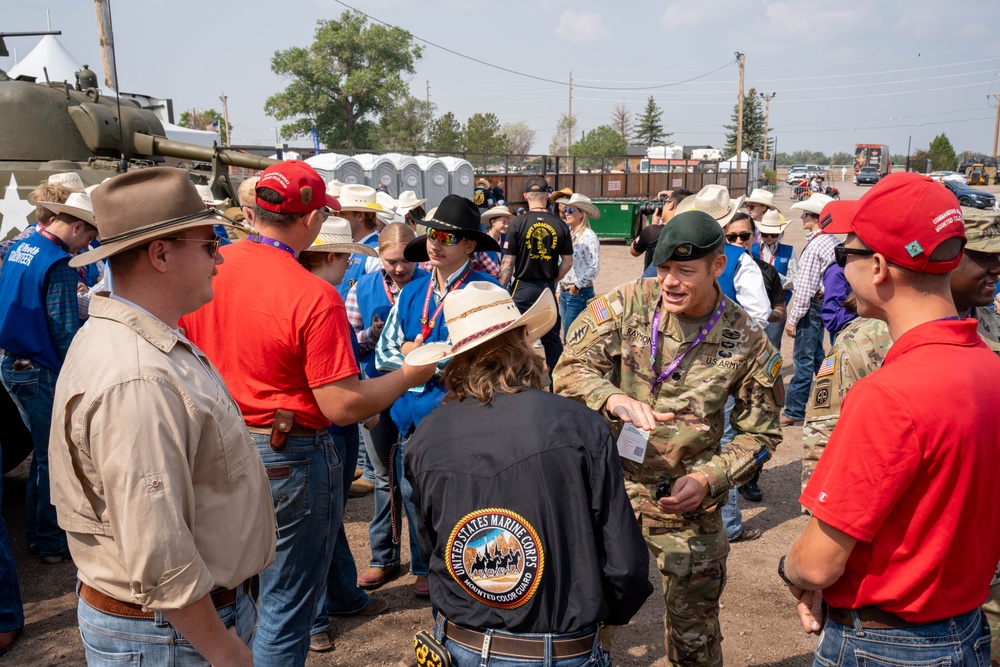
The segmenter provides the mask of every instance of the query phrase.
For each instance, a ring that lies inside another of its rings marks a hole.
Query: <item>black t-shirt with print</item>
[[[546,211],[530,211],[514,219],[510,224],[506,238],[506,254],[515,256],[514,279],[532,281],[554,281],[558,278],[560,256],[573,254],[573,247],[569,227],[564,221]]]
[[[653,255],[660,236],[664,228],[664,225],[649,225],[641,231],[639,236],[633,242],[633,247],[636,252],[645,252],[644,263],[644,271],[652,263]]]

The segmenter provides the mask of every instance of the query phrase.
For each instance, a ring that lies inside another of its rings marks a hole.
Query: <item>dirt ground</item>
[[[776,574],[776,562],[807,523],[797,506],[802,452],[800,427],[784,428],[784,440],[759,479],[765,498],[760,504],[741,501],[746,527],[765,530],[761,540],[734,544],[728,561],[728,584],[723,597],[721,616],[725,662],[731,665],[756,665],[762,667],[796,667],[810,665],[815,640],[800,629],[791,599]],[[75,569],[72,563],[45,567],[29,554],[24,536],[24,491],[27,468],[26,463],[4,478],[3,509],[17,566],[26,615],[25,635],[3,661],[12,665],[51,666],[84,664],[84,656],[76,624]],[[412,594],[413,576],[403,576],[375,593],[389,602],[390,611],[372,619],[334,619],[332,630],[336,650],[323,654],[311,654],[307,664],[313,667],[397,666],[410,664],[413,633],[432,626],[429,603]],[[660,667],[667,665],[662,640],[662,617],[664,610],[660,578],[653,562],[649,576],[657,589],[631,623],[618,631],[612,653],[616,665],[634,667]],[[623,243],[602,244],[602,269],[596,285],[598,294],[639,275],[642,267],[641,258],[632,258]],[[369,550],[367,524],[372,512],[372,497],[350,500],[345,516],[347,534],[360,570],[368,565]],[[787,198],[775,200],[786,217],[792,218],[785,239],[800,249],[805,237]],[[859,197],[865,190],[848,184],[836,183],[846,200]],[[786,337],[783,350],[786,360],[783,372],[787,384],[791,375],[791,345]],[[404,543],[404,565],[409,559]]]

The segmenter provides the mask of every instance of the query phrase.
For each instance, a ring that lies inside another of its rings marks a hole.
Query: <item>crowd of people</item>
[[[722,665],[720,611],[730,543],[759,539],[761,531],[743,526],[739,500],[762,501],[760,475],[789,425],[805,422],[801,507],[809,522],[770,576],[789,589],[805,631],[819,633],[817,664],[987,664],[1000,627],[1000,507],[988,490],[1000,457],[1000,391],[989,381],[1000,369],[1000,319],[990,308],[1000,273],[1000,215],[961,208],[949,190],[915,173],[888,176],[858,201],[835,201],[821,192],[793,205],[808,236],[799,252],[783,239],[789,222],[765,188],[734,199],[723,185],[661,193],[652,222],[628,247],[644,264],[635,279],[597,295],[601,246],[590,224],[601,212],[587,196],[529,177],[522,194],[527,210],[511,213],[501,182],[478,181],[473,199],[450,195],[429,211],[412,191],[395,197],[360,184],[326,183],[310,166],[289,159],[244,182],[232,207],[223,210],[176,168],[151,168],[126,173],[86,189],[71,174],[54,177],[34,191],[38,223],[7,245],[0,272],[0,378],[31,433],[34,447],[26,497],[28,548],[47,565],[72,560],[78,571],[78,621],[88,664],[304,665],[309,651],[332,651],[331,617],[383,615],[390,603],[371,592],[404,575],[401,545],[405,517],[414,597],[428,598],[434,621],[414,638],[418,665],[610,665],[616,626],[628,624],[654,590],[647,577],[652,556],[663,579],[665,656],[671,665]],[[0,519],[0,655],[11,649],[24,630],[24,614],[5,525]],[[356,565],[342,519],[349,496],[372,492],[368,567]],[[781,373],[783,335],[793,338],[793,373],[787,396]]]

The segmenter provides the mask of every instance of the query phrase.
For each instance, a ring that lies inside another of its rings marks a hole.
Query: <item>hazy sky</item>
[[[416,37],[507,69],[565,83],[573,70],[573,110],[583,131],[608,123],[613,106],[623,101],[637,115],[651,93],[665,112],[663,120],[675,143],[723,145],[739,82],[734,51],[746,53],[746,87],[777,94],[770,104],[770,122],[779,150],[852,151],[855,142],[887,143],[893,153],[905,153],[910,135],[914,149],[926,148],[932,138],[944,131],[957,150],[992,151],[997,100],[987,98],[1000,92],[1000,1],[891,0],[843,3],[746,0],[671,1],[513,0],[489,3],[446,0],[347,0],[350,4],[378,19],[407,29]],[[311,44],[317,20],[337,18],[345,8],[332,0],[197,2],[190,0],[112,0],[120,89],[173,99],[175,114],[190,108],[220,107],[219,94],[227,93],[234,143],[273,144],[276,121],[263,113],[264,100],[285,86],[269,69],[274,50]],[[568,87],[500,71],[427,45],[410,85],[414,96],[425,97],[427,81],[438,115],[451,110],[462,122],[475,112],[494,112],[503,123],[524,120],[536,131],[535,151],[546,151],[559,115],[568,109]],[[66,49],[103,76],[92,0],[5,0],[0,17],[0,32],[45,30],[47,9]],[[38,38],[8,38],[7,43],[23,58]],[[689,83],[668,86],[721,68],[718,72]],[[8,69],[15,63],[11,58],[0,58],[0,68]],[[310,145],[302,137],[291,144]]]

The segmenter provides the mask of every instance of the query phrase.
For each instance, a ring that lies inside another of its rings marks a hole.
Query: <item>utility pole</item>
[[[760,97],[765,100],[765,117],[764,140],[763,158],[766,162],[768,154],[768,134],[769,112],[769,102],[776,96],[776,92],[774,93],[760,93]]]
[[[569,155],[569,151],[572,144],[573,125],[572,104],[573,97],[572,90],[572,72],[570,69],[569,78],[569,99],[567,123],[567,155]]]
[[[743,110],[744,102],[744,75],[745,55],[736,51],[736,55],[739,62],[739,79],[738,106],[736,136],[736,169],[738,172],[741,168]]]
[[[224,131],[223,135],[224,139],[224,145],[229,146],[230,144],[228,112],[227,97],[223,91],[219,98],[222,104],[223,112]]]
[[[114,47],[110,9],[110,0],[94,0],[98,23],[98,28],[101,51],[102,63],[105,74],[105,85],[112,90],[118,91],[118,85],[113,53]]]
[[[994,141],[993,150],[993,156],[996,160],[998,153],[998,139],[1000,139],[1000,94],[992,94],[987,97],[992,97],[997,100],[997,115],[996,120]]]

